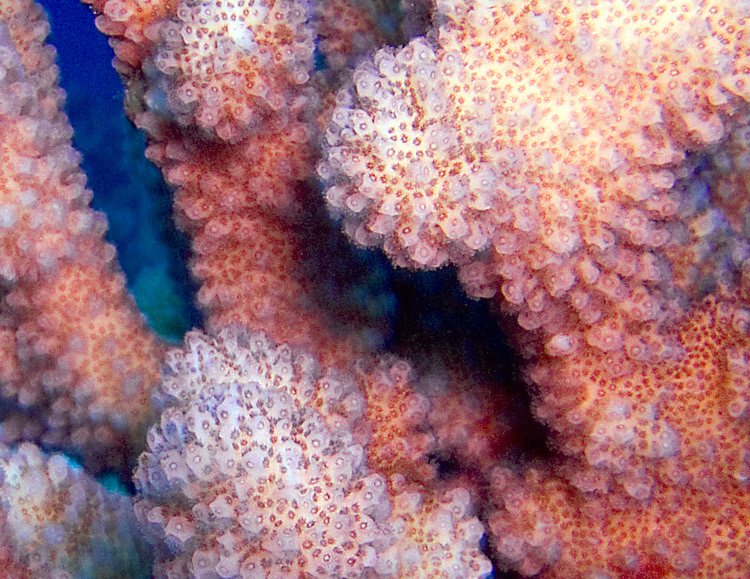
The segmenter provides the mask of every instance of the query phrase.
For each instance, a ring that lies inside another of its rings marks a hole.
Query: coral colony
[[[112,246],[105,242],[106,219],[88,207],[92,196],[73,148],[46,17],[33,0],[0,0],[0,376],[3,416],[0,456],[0,560],[4,577],[335,578],[478,578],[508,576],[599,579],[750,578],[750,342],[750,253],[747,186],[750,182],[750,2],[746,0],[424,0],[401,5],[400,32],[383,25],[386,6],[358,0],[87,0],[115,52],[114,66],[124,82],[126,113],[147,138],[147,154],[173,190],[176,223],[191,238],[191,268],[206,329],[188,332],[181,347],[171,348],[148,329],[128,292]],[[383,350],[359,304],[330,296],[332,263],[347,252],[324,236],[340,235],[339,226],[353,245],[369,247],[409,271],[453,267],[467,296],[490,304],[514,348],[535,419],[545,427],[547,452],[514,452],[505,403],[511,398],[443,351],[440,334],[420,349],[448,361],[424,375],[413,360]],[[133,497],[106,488],[96,476],[108,470],[132,475]]]

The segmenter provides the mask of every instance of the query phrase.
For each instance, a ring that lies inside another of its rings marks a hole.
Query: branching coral
[[[669,356],[658,343],[642,345],[639,328],[671,321],[702,285],[701,277],[722,278],[723,268],[737,265],[711,251],[727,228],[717,208],[707,207],[704,189],[682,185],[696,167],[696,152],[715,146],[734,126],[744,128],[747,38],[741,32],[748,8],[719,2],[689,8],[671,3],[575,2],[458,2],[438,2],[439,28],[399,50],[384,48],[354,71],[352,90],[341,95],[327,131],[327,155],[318,172],[329,185],[325,196],[352,238],[363,245],[382,245],[395,262],[410,267],[437,267],[447,262],[459,264],[468,293],[477,297],[499,296],[527,330],[545,329],[548,351],[557,355],[572,354],[587,344],[607,352],[648,348],[651,356]]]
[[[98,539],[116,549],[134,516],[154,552],[156,577],[353,577],[482,578],[509,568],[526,575],[566,578],[746,577],[750,575],[747,521],[750,474],[748,351],[750,280],[747,204],[750,79],[750,4],[730,1],[470,0],[405,3],[405,28],[425,33],[397,47],[377,47],[399,35],[383,27],[377,4],[318,0],[87,0],[115,50],[115,66],[126,86],[126,113],[148,138],[147,154],[174,189],[177,224],[190,236],[206,330],[188,332],[183,347],[168,351],[144,326],[124,286],[73,150],[43,16],[31,0],[0,0],[0,385],[8,410],[0,431],[8,443],[26,439],[80,454],[91,470],[122,469],[146,445],[136,464],[134,504],[107,494],[84,474],[26,444],[0,450],[0,519],[9,537],[0,547],[9,575],[40,577],[99,569]],[[351,278],[335,231],[325,223],[324,201],[359,245],[381,246],[397,265],[421,270],[453,264],[468,295],[487,299],[514,315],[510,335],[532,394],[533,415],[548,427],[549,451],[526,452],[521,431],[502,412],[518,406],[518,395],[480,372],[454,351],[445,327],[412,349],[413,359],[376,350],[385,342],[362,309],[334,295]],[[316,41],[329,69],[314,70]],[[140,557],[140,546],[126,543],[126,557]]]
[[[551,420],[567,450],[582,455],[584,464],[572,463],[559,470],[563,477],[531,472],[522,481],[507,468],[494,472],[492,488],[499,508],[490,518],[491,533],[503,558],[529,575],[551,565],[550,577],[589,576],[658,576],[693,577],[746,577],[748,537],[746,524],[749,502],[750,458],[747,417],[748,311],[737,306],[743,302],[729,296],[706,299],[679,327],[678,342],[686,351],[681,360],[650,365],[594,354],[563,364],[552,362],[537,379],[550,387],[537,413]]]
[[[49,29],[39,8],[29,1],[8,1],[0,3],[0,48],[2,56],[0,83],[0,205],[3,221],[0,236],[2,280],[2,307],[3,349],[8,359],[4,366],[3,395],[23,408],[45,409],[36,415],[45,418],[35,429],[45,442],[85,454],[94,463],[104,454],[107,467],[124,466],[124,453],[144,428],[149,415],[148,393],[158,379],[158,359],[163,350],[153,335],[149,333],[125,288],[123,276],[113,261],[115,249],[104,241],[106,220],[87,206],[92,194],[85,186],[85,177],[78,167],[79,157],[70,144],[71,130],[61,107],[64,95],[58,87],[54,51],[43,43]],[[6,439],[13,438],[13,428],[6,428]],[[117,466],[114,454],[119,454],[121,464]]]
[[[485,577],[490,571],[489,561],[478,551],[483,529],[478,520],[471,517],[471,496],[461,488],[423,504],[422,488],[399,489],[393,512],[386,477],[367,468],[364,448],[355,442],[356,425],[363,417],[365,399],[350,379],[321,374],[311,358],[270,342],[265,336],[229,328],[213,340],[197,333],[188,334],[186,352],[174,351],[168,355],[162,388],[173,404],[163,411],[160,423],[149,431],[149,451],[143,454],[134,478],[142,498],[135,504],[140,519],[153,533],[162,560],[157,567],[157,575],[167,577],[410,577],[417,570],[424,577]]]
[[[748,551],[741,532],[746,491],[746,299],[731,295],[747,258],[743,154],[748,104],[747,5],[601,2],[437,2],[437,29],[399,49],[385,48],[355,70],[351,88],[340,93],[327,130],[327,156],[319,166],[329,204],[356,243],[382,246],[395,262],[414,269],[456,263],[467,291],[476,297],[493,297],[517,316],[526,355],[535,357],[527,375],[538,391],[537,415],[555,430],[554,444],[574,459],[559,469],[565,481],[545,482],[531,474],[522,499],[497,494],[501,510],[490,527],[501,559],[528,575],[550,568],[549,576],[742,576],[747,573],[744,555],[723,554],[722,524],[732,527],[736,554]],[[711,516],[724,504],[740,505],[721,523]],[[670,540],[647,539],[658,524]],[[607,530],[599,548],[593,538],[602,523]],[[705,292],[714,292],[716,301],[698,305]],[[558,484],[562,490],[553,498],[542,489]],[[591,547],[578,542],[590,534]]]

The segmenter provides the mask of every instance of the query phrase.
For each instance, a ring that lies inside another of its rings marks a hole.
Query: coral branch
[[[0,446],[0,493],[3,503],[0,525],[2,539],[0,559],[3,563],[3,576],[27,579],[42,577],[112,578],[143,575],[149,567],[149,554],[137,528],[130,500],[124,495],[107,491],[77,467],[71,466],[65,457],[59,455],[45,456],[33,444],[25,443],[14,450]],[[6,569],[6,551],[10,567]]]
[[[151,411],[147,395],[158,378],[158,362],[162,348],[145,327],[142,318],[124,288],[124,278],[113,261],[115,249],[104,241],[105,218],[87,207],[92,193],[85,188],[85,177],[78,167],[79,155],[70,147],[71,129],[61,108],[65,94],[58,88],[53,49],[43,44],[49,28],[40,10],[28,0],[8,0],[0,4],[0,53],[3,59],[0,86],[0,199],[3,226],[0,235],[2,282],[2,323],[8,361],[2,386],[3,396],[24,408],[33,408],[41,421],[37,433],[45,443],[81,453],[94,464],[105,457],[107,467],[125,467],[131,443],[143,429]],[[27,426],[23,431],[5,427],[4,438],[30,431]]]
[[[318,171],[328,185],[325,197],[351,237],[362,245],[382,245],[396,264],[421,268],[457,263],[468,292],[475,297],[499,296],[526,330],[544,330],[547,350],[557,355],[572,354],[585,345],[612,352],[629,348],[627,336],[639,334],[643,325],[668,325],[685,310],[685,301],[698,296],[705,278],[723,279],[733,266],[730,243],[723,258],[717,251],[728,231],[719,211],[706,207],[705,190],[686,185],[697,165],[696,151],[711,151],[734,128],[745,127],[747,38],[741,33],[747,8],[714,1],[677,17],[672,2],[640,3],[608,2],[595,7],[573,2],[456,2],[438,2],[440,28],[399,50],[386,48],[354,71],[352,91],[340,95],[327,132],[327,156]],[[669,348],[651,343],[649,355],[670,355]]]
[[[194,330],[170,353],[147,330],[127,293],[111,247],[104,242],[105,220],[87,206],[91,196],[71,145],[45,19],[32,0],[0,0],[0,379],[4,441],[32,440],[82,454],[89,469],[122,468],[140,447],[133,502],[107,494],[83,473],[27,444],[0,448],[0,557],[7,575],[22,577],[138,573],[125,560],[143,553],[130,525],[133,513],[153,552],[155,577],[481,578],[509,571],[561,579],[742,578],[750,576],[750,431],[750,226],[747,199],[750,110],[750,5],[747,1],[453,0],[403,2],[405,35],[396,30],[394,2],[354,0],[88,0],[115,52],[114,65],[125,83],[125,112],[148,139],[147,153],[174,191],[176,221],[191,238],[198,302],[206,314],[206,332]],[[472,365],[469,359],[506,356],[496,340],[466,346],[463,335],[486,333],[470,314],[461,333],[433,318],[404,338],[403,327],[368,312],[379,299],[367,284],[400,275],[373,266],[364,282],[325,215],[325,202],[357,245],[381,247],[394,263],[414,270],[453,265],[466,292],[512,314],[509,337],[520,355],[516,374],[529,385],[532,411],[546,429],[527,433],[528,420],[512,415],[527,399],[505,386],[515,378]],[[122,570],[102,569],[101,553],[123,553]],[[402,47],[379,46],[404,36],[412,39]],[[546,435],[549,448],[531,448]]]
[[[393,513],[386,478],[370,470],[364,461],[365,449],[355,442],[353,427],[362,420],[365,400],[351,379],[322,374],[309,356],[272,343],[262,335],[228,328],[212,339],[197,333],[188,334],[186,352],[174,351],[168,355],[163,391],[174,402],[162,414],[161,422],[149,432],[149,452],[143,454],[134,478],[143,497],[137,505],[140,520],[151,530],[161,558],[156,575],[166,577],[337,577],[411,577],[418,568],[421,577],[486,577],[492,569],[477,547],[484,530],[478,520],[472,517],[470,493],[457,489],[436,500],[424,501],[419,488],[402,488],[395,499],[397,506]]]

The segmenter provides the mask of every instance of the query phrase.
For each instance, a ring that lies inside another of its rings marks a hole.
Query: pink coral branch
[[[47,28],[32,0],[0,0],[0,274],[7,285],[0,310],[0,381],[20,413],[3,424],[3,436],[30,437],[100,457],[103,450],[147,443],[136,471],[135,512],[156,556],[155,575],[166,577],[486,577],[494,570],[480,544],[486,528],[496,572],[506,567],[527,575],[566,578],[747,577],[750,536],[746,529],[750,452],[747,426],[750,271],[746,201],[750,47],[748,2],[447,1],[416,3],[406,26],[422,30],[432,14],[433,27],[401,48],[376,48],[386,31],[356,36],[379,21],[371,6],[354,2],[214,0],[87,0],[115,51],[115,66],[126,84],[126,112],[149,139],[148,153],[175,191],[176,219],[192,239],[193,267],[209,333],[188,332],[184,346],[166,354],[160,378],[155,371],[164,349],[143,327],[103,238],[104,221],[91,210],[57,89],[53,53],[42,44]],[[382,247],[396,264],[417,270],[455,264],[466,292],[511,312],[518,323],[510,333],[521,355],[536,417],[547,426],[555,453],[509,465],[502,454],[524,436],[505,415],[512,394],[493,392],[452,353],[441,352],[443,335],[419,347],[452,368],[432,367],[422,377],[406,359],[375,355],[357,316],[319,297],[331,280],[305,257],[328,244],[312,178],[316,165],[330,209],[356,244]],[[32,513],[18,508],[29,485],[50,488],[63,479],[60,462],[23,445],[17,452],[0,450],[2,520],[20,539],[0,547],[11,566],[35,557],[59,557],[46,543],[79,532],[45,503]],[[69,501],[75,490],[64,485],[39,499]],[[316,39],[332,70],[313,70]],[[160,414],[144,434],[151,394]],[[458,464],[465,476],[452,476],[441,460]],[[39,425],[22,420],[31,408],[43,419]]]
[[[49,29],[41,10],[28,0],[8,0],[1,3],[0,35],[3,73],[0,83],[0,198],[3,224],[0,233],[2,291],[3,371],[2,395],[24,409],[35,409],[41,423],[33,427],[28,424],[13,429],[8,422],[2,432],[6,440],[27,437],[83,454],[93,467],[125,467],[131,443],[143,429],[150,414],[148,393],[158,379],[157,363],[163,348],[145,327],[141,315],[124,289],[124,278],[113,261],[115,249],[104,241],[105,218],[87,207],[92,193],[85,188],[85,177],[78,167],[79,157],[70,144],[72,131],[62,110],[64,94],[58,87],[54,50],[43,43]]]

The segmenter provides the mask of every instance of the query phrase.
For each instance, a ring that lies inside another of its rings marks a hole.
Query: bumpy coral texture
[[[64,93],[58,88],[54,49],[42,43],[50,29],[39,8],[23,0],[0,2],[0,203],[0,264],[3,340],[5,365],[2,394],[23,408],[48,408],[45,421],[37,428],[45,442],[81,452],[93,463],[107,453],[110,466],[115,466],[115,456],[127,446],[126,438],[144,428],[149,409],[147,392],[158,380],[157,361],[162,348],[145,327],[142,317],[124,288],[125,280],[114,261],[114,248],[105,242],[106,219],[88,206],[92,194],[78,165],[80,158],[71,145],[71,130],[63,111]],[[13,429],[4,432],[6,442]]]
[[[0,526],[3,549],[10,549],[12,564],[23,570],[16,575],[14,569],[3,566],[3,576],[31,578],[41,577],[70,578],[115,578],[125,576],[135,576],[148,570],[149,554],[137,528],[130,501],[126,496],[109,492],[78,468],[69,465],[66,458],[60,455],[45,456],[32,444],[26,443],[13,450],[5,446],[0,447]]]
[[[351,88],[338,94],[327,135],[327,158],[320,166],[329,202],[351,236],[363,245],[383,245],[396,262],[416,269],[458,263],[461,280],[474,298],[494,296],[516,314],[522,330],[515,333],[533,389],[534,413],[550,427],[553,458],[542,454],[537,470],[518,448],[511,467],[491,464],[504,455],[492,397],[475,396],[471,387],[427,399],[416,392],[410,364],[391,360],[361,363],[354,380],[337,371],[321,372],[312,356],[232,324],[261,328],[347,366],[364,348],[346,332],[337,333],[313,297],[328,280],[300,266],[319,215],[300,181],[308,177],[316,155],[314,119],[324,117],[323,73],[305,82],[310,53],[301,16],[282,12],[306,50],[289,53],[288,29],[274,27],[273,65],[258,43],[258,72],[245,74],[244,50],[262,37],[265,6],[232,0],[88,0],[116,50],[115,65],[127,83],[126,109],[150,140],[148,153],[175,188],[179,224],[193,237],[194,267],[212,336],[188,333],[185,349],[167,354],[162,385],[154,395],[162,417],[152,428],[136,474],[138,519],[157,555],[157,577],[486,577],[492,569],[479,547],[483,531],[473,506],[486,523],[495,561],[523,574],[566,579],[747,578],[749,543],[748,347],[750,268],[746,208],[748,81],[748,1],[703,2],[566,0],[436,2],[435,29],[401,49],[385,49],[354,71]],[[107,310],[121,290],[109,248],[100,244],[103,223],[84,210],[80,238],[62,236],[67,209],[54,200],[15,223],[20,208],[36,200],[12,179],[33,173],[12,147],[32,150],[39,194],[61,190],[64,198],[88,198],[67,146],[62,148],[66,179],[47,178],[46,146],[61,138],[24,121],[25,114],[57,110],[60,94],[42,90],[33,105],[12,53],[0,85],[11,121],[0,137],[0,171],[16,196],[0,213],[7,237],[0,272],[29,277],[1,304],[0,375],[12,400],[38,407],[63,436],[106,440],[111,428],[147,406],[128,362],[140,350],[153,362],[158,355],[135,329]],[[32,29],[17,28],[13,44],[28,76],[48,83],[50,57],[38,45],[38,14],[31,9]],[[24,526],[24,508],[10,527],[42,549],[60,539],[57,526]],[[436,455],[470,468],[475,480],[436,476]],[[4,573],[14,574],[25,551],[16,544],[0,544]],[[0,0],[0,15],[13,36],[13,10],[30,10],[30,0]],[[124,367],[128,379],[102,391],[77,375],[119,377]],[[18,490],[24,505],[35,502],[25,495],[47,478],[27,476]],[[417,2],[412,25],[427,28],[430,2]],[[342,56],[359,58],[359,48],[343,42]],[[359,23],[343,18],[338,31],[354,31]],[[44,476],[58,480],[57,458]],[[59,275],[59,286],[45,287],[49,274]],[[17,415],[14,428],[32,430]]]
[[[647,364],[590,352],[578,360],[538,368],[548,389],[543,395],[539,415],[551,421],[563,446],[584,460],[559,468],[554,477],[528,472],[524,481],[505,470],[496,471],[492,489],[498,509],[489,519],[494,545],[504,562],[525,573],[553,577],[645,576],[742,578],[750,573],[746,555],[750,546],[750,535],[747,529],[750,471],[750,443],[747,426],[748,396],[748,332],[750,313],[734,297],[709,298],[680,325],[678,341],[685,356],[669,363]]]
[[[457,579],[489,576],[492,571],[492,564],[481,552],[478,546],[484,534],[484,527],[473,515],[474,507],[471,495],[466,489],[460,488],[449,489],[443,492],[435,490],[430,494],[425,493],[418,485],[408,485],[403,477],[398,475],[391,478],[392,487],[394,491],[392,525],[398,540],[381,558],[378,569],[381,574],[390,577],[418,577],[426,579]]]
[[[438,29],[399,50],[384,48],[354,72],[352,91],[342,93],[327,132],[327,158],[319,167],[331,209],[343,218],[346,231],[361,245],[382,245],[396,263],[412,267],[436,267],[450,261],[463,266],[461,275],[469,293],[477,297],[501,296],[527,330],[545,329],[548,351],[557,355],[571,354],[586,344],[606,352],[626,349],[625,337],[646,325],[667,323],[684,309],[684,299],[695,296],[703,276],[715,279],[736,264],[715,254],[728,227],[719,213],[706,207],[706,189],[680,185],[695,169],[695,153],[726,138],[728,120],[748,107],[748,39],[742,32],[749,9],[745,3],[708,2],[694,8],[672,2],[438,2]],[[648,345],[650,355],[668,357],[673,352],[657,341]]]
[[[750,312],[743,301],[726,297],[707,299],[700,308],[696,308],[676,332],[682,354],[679,359],[660,363],[632,361],[622,356],[587,351],[575,359],[547,360],[531,370],[531,378],[544,386],[537,412],[539,417],[548,421],[559,431],[558,440],[569,452],[580,452],[591,466],[605,469],[617,474],[637,470],[652,459],[668,459],[679,455],[684,460],[694,454],[701,456],[707,444],[712,447],[711,456],[722,465],[721,470],[741,480],[747,479],[750,472],[744,452],[747,444],[745,422],[750,400],[748,372],[748,345],[747,331],[750,324]],[[701,467],[702,458],[693,467]]]
[[[316,391],[316,371],[310,360],[293,357],[287,346],[277,348],[258,335],[231,336],[225,333],[223,338],[235,341],[237,349],[221,351],[197,333],[188,337],[190,348],[184,355],[174,353],[168,361],[165,391],[178,397],[179,404],[163,412],[161,424],[149,432],[149,453],[143,455],[135,480],[144,498],[138,506],[143,523],[149,523],[166,546],[158,573],[163,576],[280,577],[284,576],[359,577],[377,562],[377,553],[386,547],[392,535],[383,525],[390,511],[385,477],[367,473],[362,446],[355,444],[345,422],[333,431],[321,414],[309,406]]]
[[[184,126],[197,125],[209,139],[234,142],[249,134],[257,133],[268,116],[287,106],[295,87],[306,82],[313,67],[313,41],[308,3],[279,0],[256,2],[248,0],[188,0],[159,2],[111,0],[89,0],[102,14],[97,25],[108,34],[123,36],[114,44],[118,70],[131,73],[134,67],[143,65],[145,102],[152,111],[168,116]]]
[[[157,576],[170,577],[409,577],[417,567],[430,573],[424,577],[486,577],[492,569],[478,548],[484,529],[473,514],[469,493],[461,488],[435,500],[424,500],[419,488],[406,489],[394,515],[385,476],[368,470],[363,446],[356,443],[365,409],[364,398],[351,380],[331,372],[321,375],[311,357],[274,344],[262,335],[231,328],[212,339],[193,331],[187,336],[187,350],[168,354],[161,396],[172,403],[149,433],[149,451],[142,456],[134,478],[142,496],[135,509],[158,550]]]
[[[104,12],[97,21],[100,28],[112,36],[116,68],[128,78],[126,108],[136,125],[149,135],[148,157],[160,167],[175,190],[178,223],[193,239],[194,258],[191,270],[202,285],[197,298],[206,313],[206,326],[212,329],[236,322],[271,333],[275,339],[308,348],[328,362],[349,361],[352,349],[362,351],[361,339],[354,338],[344,347],[337,336],[352,329],[339,327],[346,314],[334,321],[320,306],[315,294],[319,268],[306,270],[304,254],[320,239],[320,226],[311,226],[310,207],[316,203],[302,183],[314,171],[316,120],[321,105],[313,83],[303,81],[302,68],[312,65],[309,24],[300,20],[306,13],[305,4],[277,3],[273,5],[221,3],[221,10],[268,10],[264,20],[251,24],[247,34],[263,36],[269,44],[249,56],[255,63],[263,94],[248,100],[240,94],[197,90],[194,101],[177,117],[169,104],[173,83],[188,82],[166,69],[164,73],[152,74],[171,44],[162,42],[162,33],[179,26],[177,13],[151,11],[148,23],[138,16],[140,3],[108,1],[97,5]],[[215,106],[217,100],[228,105],[249,107],[253,116],[243,128],[220,111],[221,119],[216,127],[232,125],[230,137],[204,125],[201,111]],[[245,68],[210,69],[215,78],[209,84],[228,87]],[[185,54],[192,54],[193,46],[176,43]],[[126,4],[126,15],[117,16],[120,4]],[[278,13],[278,26],[266,20]],[[287,67],[295,58],[294,75]],[[236,89],[246,90],[247,78]],[[179,12],[188,2],[174,8]],[[234,22],[230,13],[225,21]]]
[[[222,140],[233,141],[251,132],[269,113],[287,105],[288,100],[287,85],[299,85],[307,81],[312,68],[313,45],[307,3],[288,0],[274,0],[270,2],[185,0],[177,7],[175,20],[161,24],[159,31],[161,41],[154,57],[154,66],[163,76],[147,96],[147,103],[157,108],[163,105],[158,101],[165,99],[170,113],[183,125],[197,124],[200,128]]]
[[[359,362],[357,375],[357,382],[367,399],[367,413],[373,432],[368,449],[369,464],[380,472],[390,476],[398,473],[412,480],[426,481],[435,477],[435,466],[428,463],[428,454],[435,449],[435,435],[428,429],[427,416],[430,410],[430,400],[415,390],[415,375],[407,361],[395,359],[382,358],[375,363]]]

